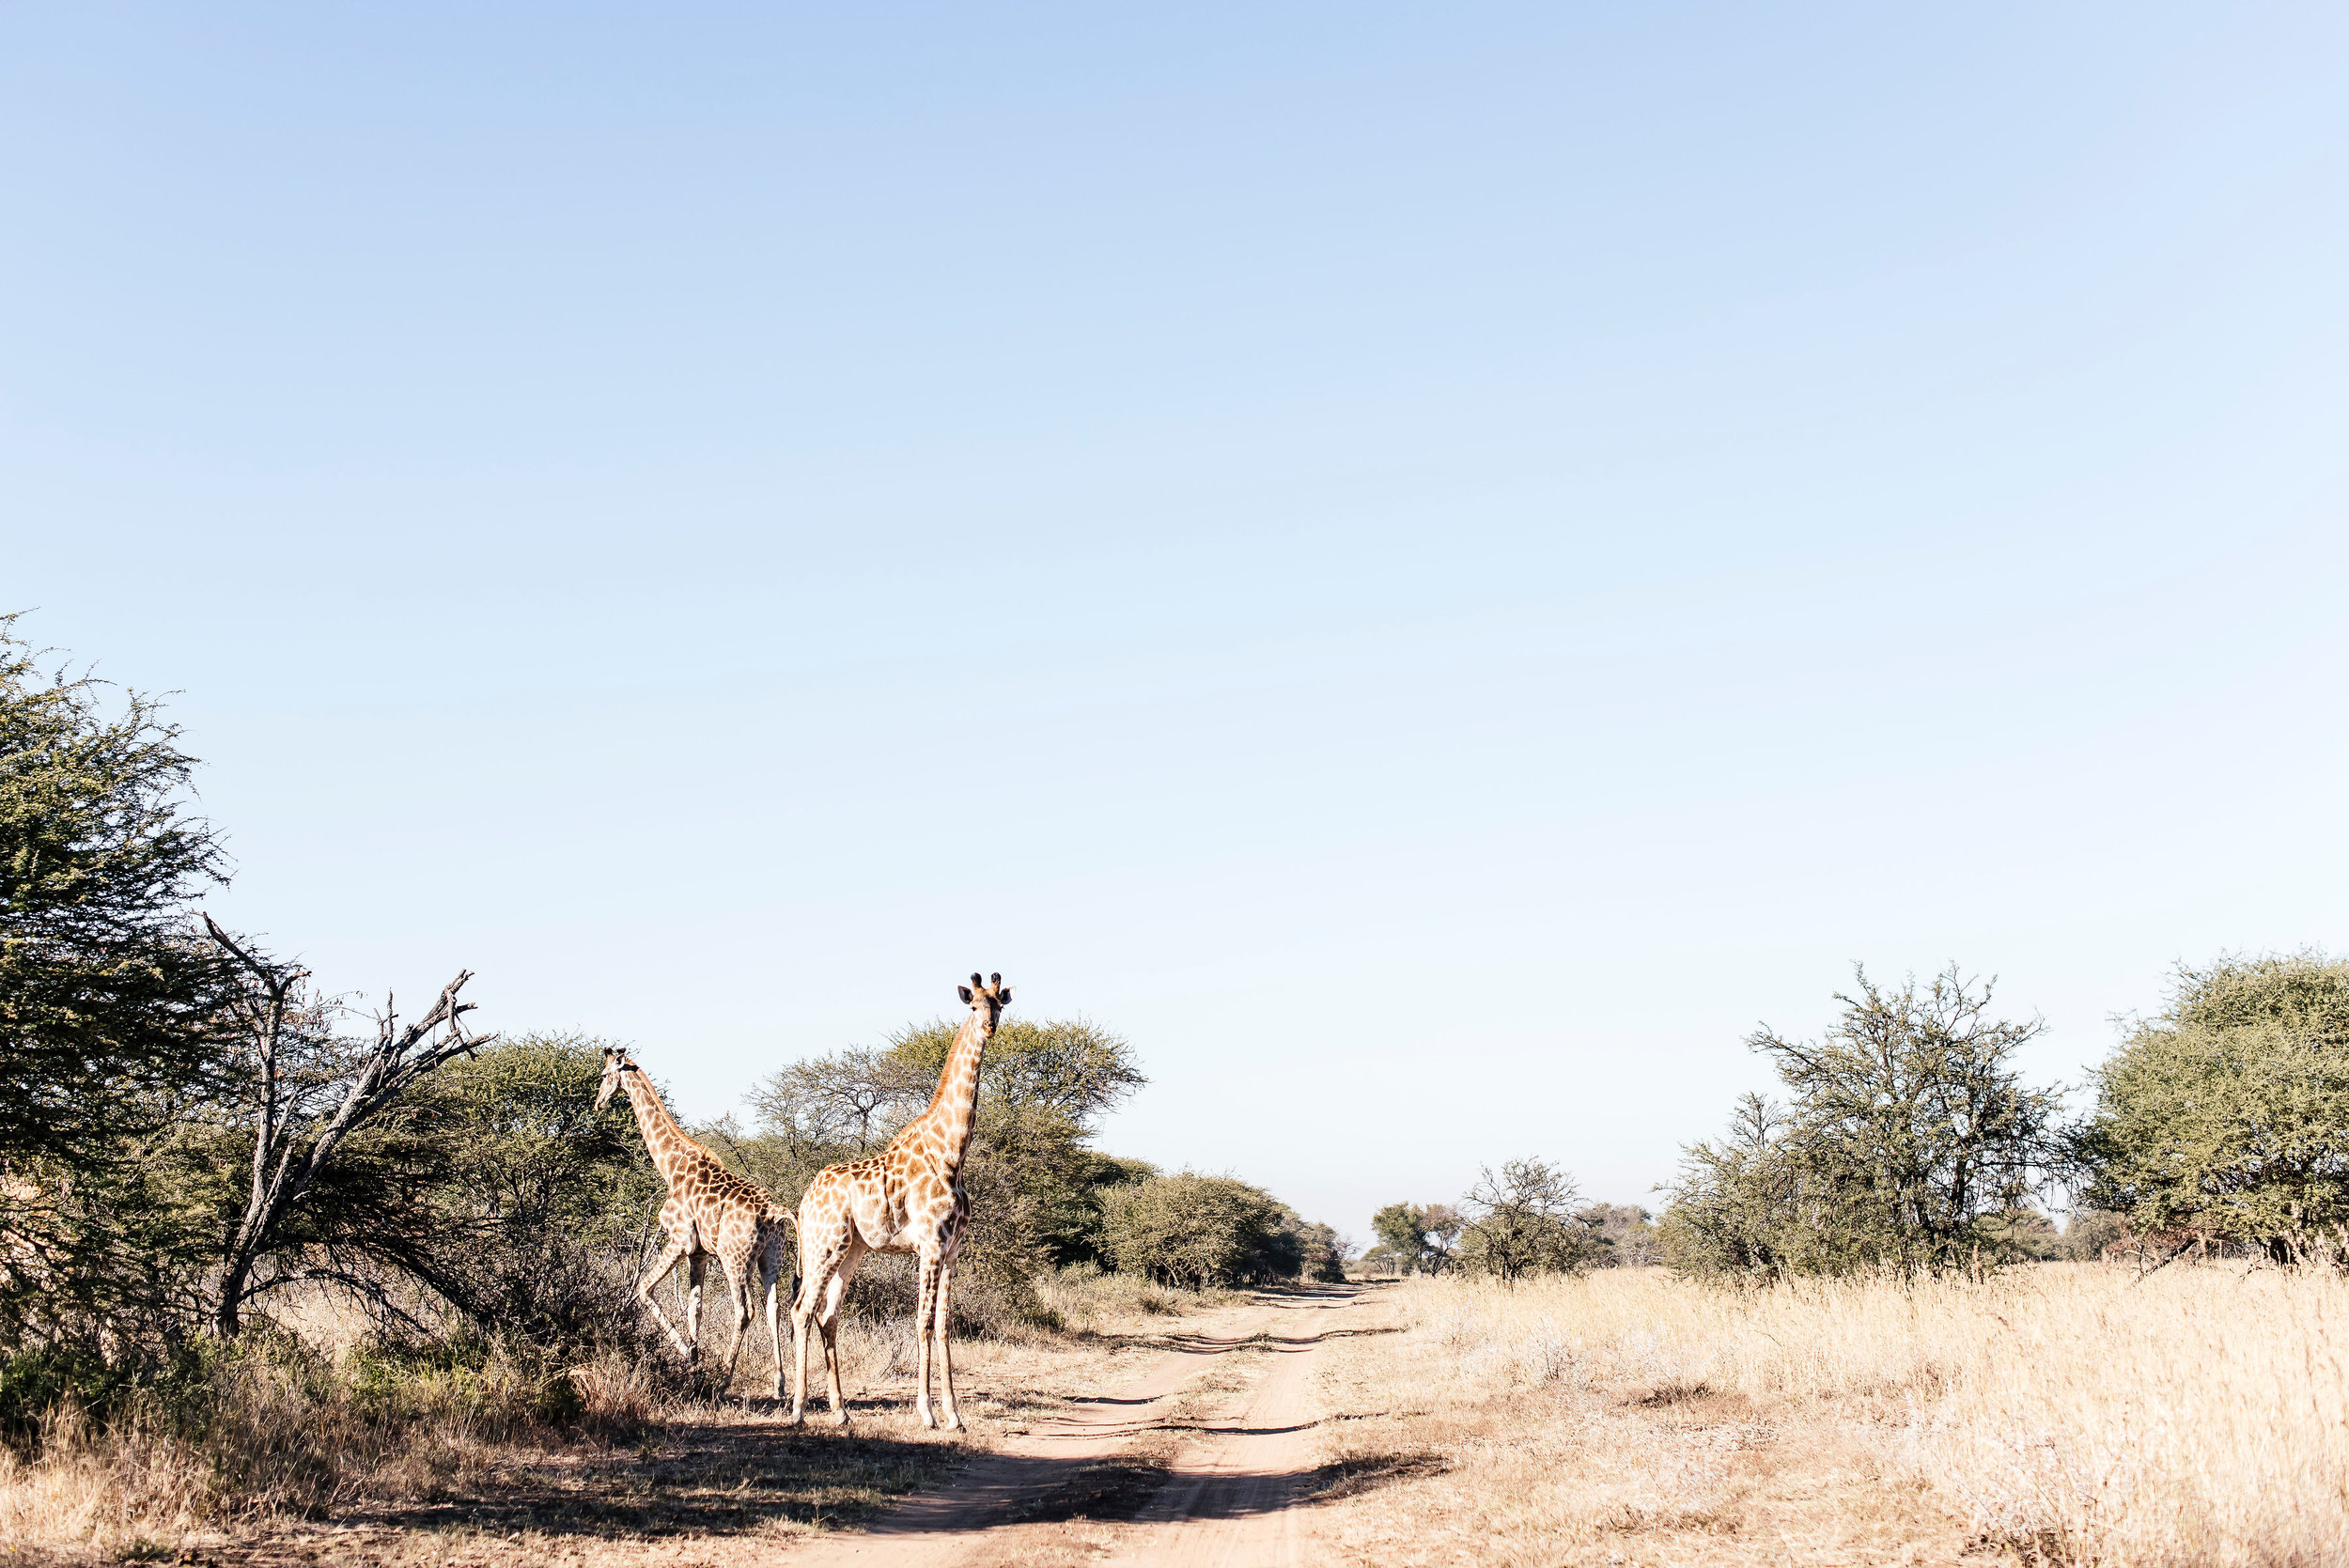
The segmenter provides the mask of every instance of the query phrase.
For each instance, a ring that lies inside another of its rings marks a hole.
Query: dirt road
[[[1307,1561],[1298,1503],[1312,1477],[1309,1372],[1315,1352],[1357,1290],[1329,1286],[1268,1297],[1204,1322],[1134,1378],[976,1458],[944,1485],[902,1502],[863,1533],[805,1541],[788,1552],[790,1568],[916,1568],[1107,1560],[1198,1568],[1249,1568]]]
[[[787,1568],[1019,1565],[1023,1568],[1110,1561],[1234,1565],[1306,1561],[1298,1503],[1322,1490],[1312,1463],[1311,1364],[1361,1287],[1315,1287],[1257,1294],[1242,1303],[1135,1337],[1134,1353],[1097,1358],[1119,1369],[1076,1384],[977,1378],[969,1404],[991,1407],[998,1445],[977,1452],[953,1435],[910,1433],[905,1388],[894,1384],[854,1400],[855,1430],[784,1427],[778,1410],[748,1408],[649,1433],[640,1445],[490,1453],[485,1474],[428,1489],[419,1500],[355,1502],[326,1517],[190,1541],[179,1560],[223,1568],[308,1568],[322,1561],[366,1568],[742,1568],[783,1560]],[[832,1527],[877,1492],[901,1496],[862,1529]]]

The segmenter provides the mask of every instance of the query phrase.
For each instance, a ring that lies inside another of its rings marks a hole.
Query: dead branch
[[[252,1294],[254,1265],[270,1248],[281,1224],[350,1138],[395,1104],[411,1086],[458,1055],[470,1055],[497,1036],[469,1034],[461,1021],[476,1005],[458,999],[474,972],[465,969],[444,986],[426,1016],[401,1028],[388,993],[372,1048],[359,1060],[336,1110],[305,1137],[295,1136],[295,1118],[284,1102],[281,1053],[288,1020],[308,972],[297,967],[278,965],[236,941],[207,914],[206,928],[253,979],[255,989],[236,1005],[255,1045],[257,1071],[254,1159],[248,1203],[226,1250],[216,1325],[224,1336],[235,1334],[242,1303]]]

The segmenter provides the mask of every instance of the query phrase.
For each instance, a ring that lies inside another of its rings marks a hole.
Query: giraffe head
[[[604,1066],[595,1108],[599,1112],[608,1104],[615,1091],[621,1086],[623,1075],[640,1070],[629,1056],[625,1048],[617,1046],[606,1046],[604,1052]]]
[[[970,985],[957,986],[960,999],[981,1017],[986,1027],[991,1031],[1004,1009],[1010,1004],[1012,997],[1011,989],[1003,985],[1000,973],[993,973],[984,978],[974,971],[970,977]]]

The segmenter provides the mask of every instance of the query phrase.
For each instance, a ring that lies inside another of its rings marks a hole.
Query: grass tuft
[[[2181,1267],[2141,1280],[2123,1266],[2061,1263],[2008,1271],[1983,1281],[1824,1281],[1753,1290],[1698,1286],[1653,1270],[1617,1270],[1501,1287],[1445,1278],[1385,1286],[1370,1309],[1401,1333],[1355,1335],[1332,1344],[1320,1371],[1326,1405],[1325,1456],[1377,1480],[1333,1511],[1340,1538],[1363,1558],[1450,1537],[1501,1563],[1624,1553],[1623,1560],[1756,1561],[1753,1551],[1834,1562],[1989,1551],[2014,1560],[2129,1567],[2349,1561],[2349,1281],[2333,1275]],[[1378,1461],[1435,1454],[1441,1474],[1382,1475]]]

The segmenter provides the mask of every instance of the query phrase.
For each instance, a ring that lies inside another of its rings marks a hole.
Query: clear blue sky
[[[2333,7],[846,8],[130,7],[16,7],[0,24],[0,596],[36,637],[176,701],[239,868],[219,912],[309,960],[331,986],[425,995],[462,963],[493,1023],[632,1039],[692,1114],[721,1112],[775,1064],[941,1012],[968,970],[1002,969],[1030,1017],[1082,1012],[1131,1036],[1155,1080],[1110,1129],[1118,1151],[1249,1176],[1361,1236],[1377,1203],[1454,1197],[1486,1159],[1539,1153],[1634,1201],[1766,1071],[1739,1044],[1756,1022],[1815,1032],[1855,958],[1891,977],[1955,959],[2049,1022],[2032,1071],[2075,1081],[2182,957],[2349,940],[2343,579],[2349,565],[2349,15]]]

